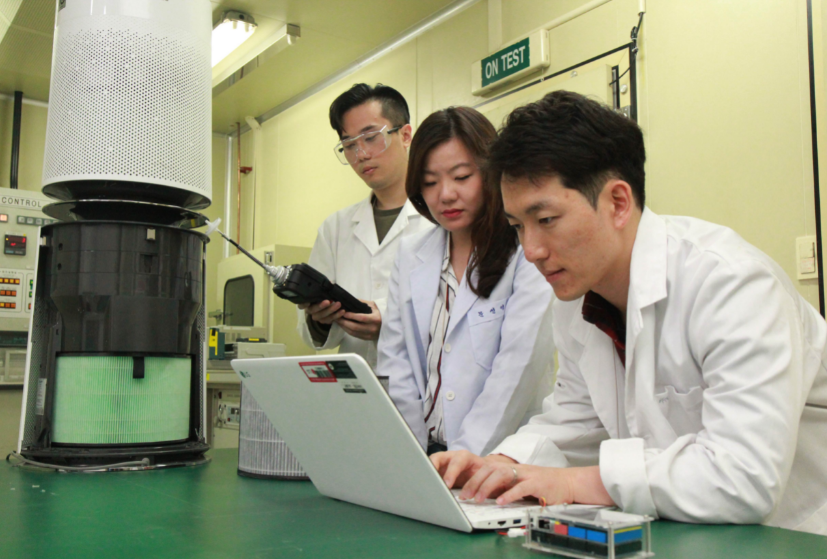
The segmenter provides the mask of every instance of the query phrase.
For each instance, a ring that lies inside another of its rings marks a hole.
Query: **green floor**
[[[372,558],[487,559],[544,557],[521,548],[520,541],[490,533],[464,534],[321,497],[309,482],[279,482],[242,478],[236,475],[237,455],[235,450],[213,450],[213,461],[204,467],[144,472],[93,474],[63,474],[14,468],[4,462],[0,464],[0,559],[190,558],[217,559],[238,558]],[[761,559],[793,557],[797,559],[827,558],[827,538],[760,526],[697,526],[658,521],[653,526],[653,548],[659,558],[738,558]]]

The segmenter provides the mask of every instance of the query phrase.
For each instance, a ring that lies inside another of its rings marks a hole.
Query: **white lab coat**
[[[478,454],[488,452],[529,418],[552,388],[551,381],[542,382],[552,368],[554,347],[551,343],[551,303],[554,297],[551,288],[534,266],[526,261],[519,247],[489,298],[480,298],[470,290],[466,275],[461,279],[443,344],[441,392],[446,441],[450,450],[465,449]],[[389,394],[424,449],[427,443],[422,399],[427,386],[427,353],[433,308],[437,299],[447,232],[439,229],[403,239],[390,282],[388,308],[380,336],[378,374],[389,376]]]
[[[330,215],[320,227],[309,261],[310,265],[359,299],[374,301],[384,317],[387,300],[388,281],[400,240],[407,235],[435,228],[433,224],[418,213],[408,200],[382,242],[378,243],[371,196],[364,200]],[[298,331],[306,345],[318,349],[330,349],[338,347],[341,353],[356,353],[363,357],[372,367],[376,366],[376,342],[363,340],[348,335],[337,324],[333,324],[324,345],[317,345],[311,337],[303,310],[298,310]]]
[[[624,370],[608,336],[581,317],[582,299],[554,305],[554,332],[560,363],[554,395],[544,402],[544,412],[494,450],[523,463],[558,467],[599,464],[602,481],[615,502],[625,510],[692,523],[760,523],[822,532],[827,492],[827,371],[824,364],[827,324],[799,294],[781,267],[727,228],[687,217],[661,217],[645,209],[633,248],[627,314],[625,401],[618,403],[614,372]]]

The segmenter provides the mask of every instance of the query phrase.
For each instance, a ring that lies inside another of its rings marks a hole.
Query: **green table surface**
[[[41,559],[146,558],[355,558],[525,558],[549,556],[521,548],[522,538],[511,539],[492,533],[465,534],[322,497],[309,482],[256,480],[237,476],[237,451],[233,450],[211,451],[212,463],[199,467],[140,472],[63,474],[13,467],[7,462],[0,463],[0,557]],[[653,550],[660,558],[827,558],[827,537],[762,526],[703,526],[660,521],[652,525]]]

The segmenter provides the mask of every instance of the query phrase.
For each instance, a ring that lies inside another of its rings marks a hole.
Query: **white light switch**
[[[814,279],[818,277],[816,262],[816,236],[804,236],[796,239],[796,251],[797,277],[799,280]]]

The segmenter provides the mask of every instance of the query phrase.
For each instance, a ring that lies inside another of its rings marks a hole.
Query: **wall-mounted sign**
[[[483,59],[472,64],[472,94],[478,95],[499,87],[549,65],[549,55],[547,31],[541,30],[525,38],[507,46]]]

